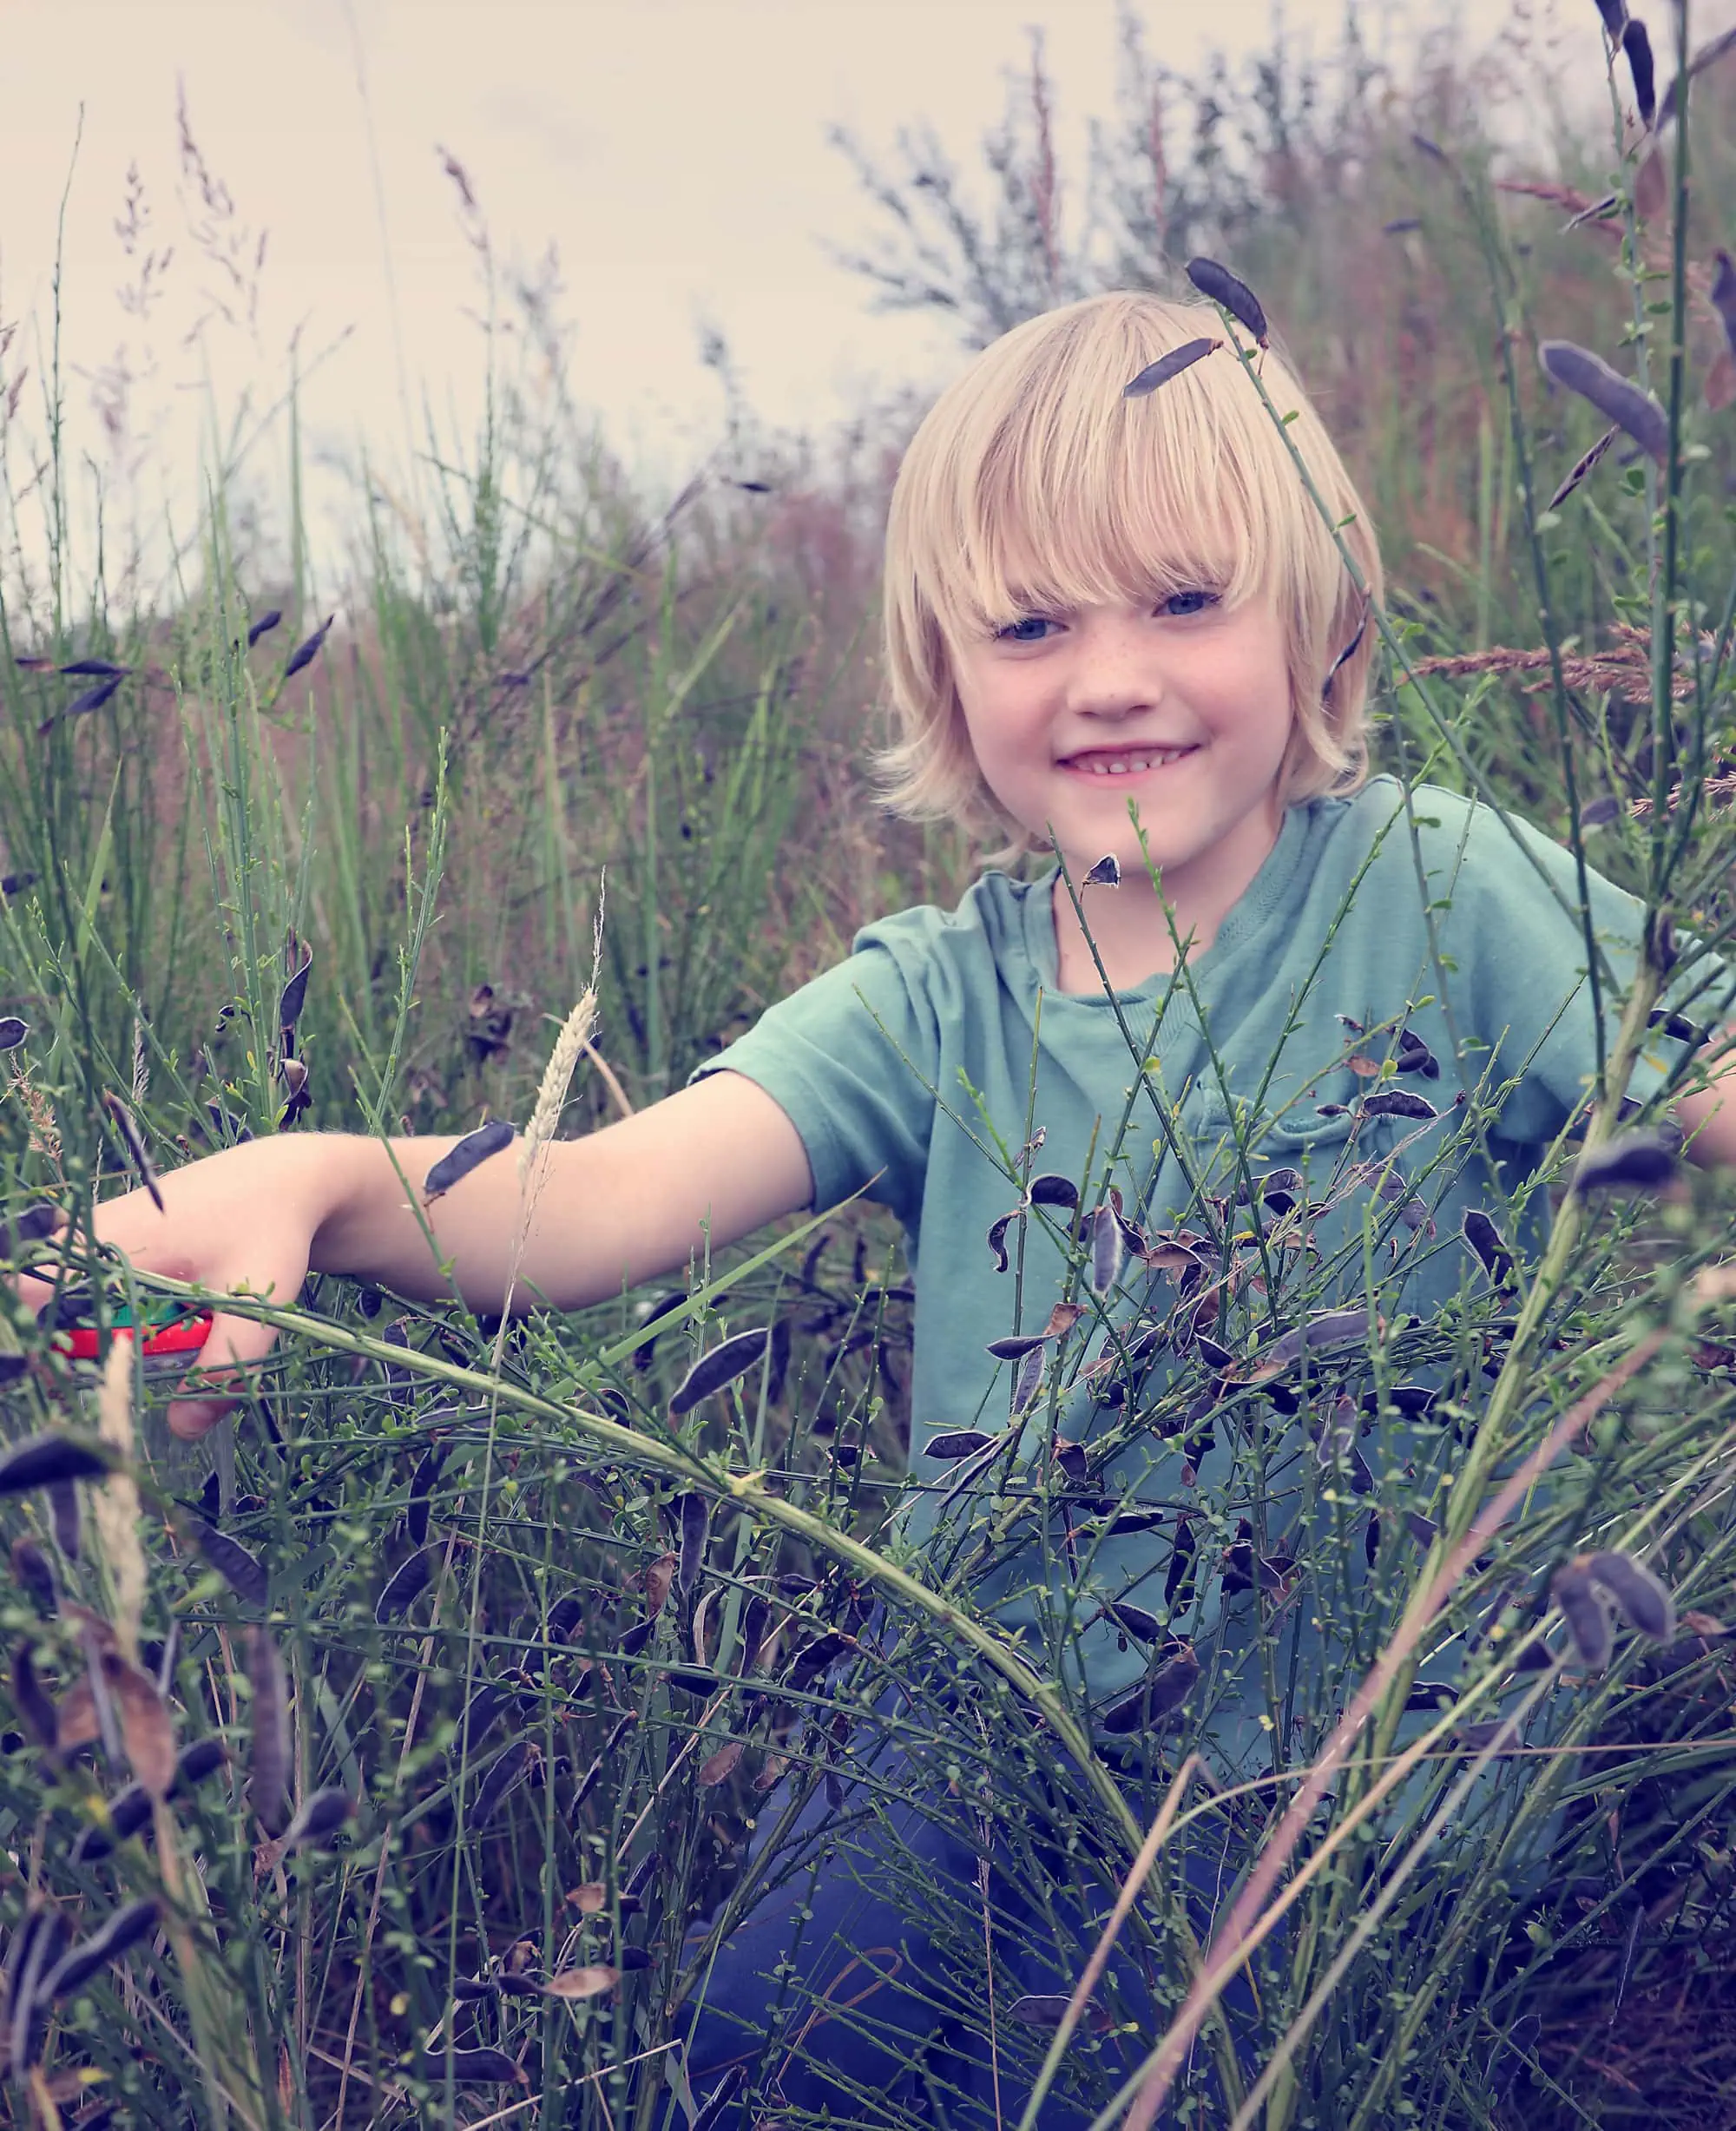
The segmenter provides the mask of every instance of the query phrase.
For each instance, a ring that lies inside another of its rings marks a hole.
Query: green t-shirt
[[[943,1575],[972,1560],[971,1479],[923,1448],[939,1433],[1005,1430],[1019,1363],[987,1354],[989,1342],[1042,1329],[1067,1287],[1069,1209],[1035,1210],[1005,1229],[1006,1271],[987,1236],[1021,1197],[993,1139],[1016,1161],[1030,1121],[1044,1135],[1030,1168],[1080,1184],[1088,1212],[1112,1180],[1147,1238],[1183,1228],[1208,1241],[1184,1312],[1240,1253],[1220,1239],[1253,1231],[1246,1182],[1279,1167],[1304,1172],[1307,1202],[1333,1201],[1310,1225],[1336,1298],[1428,1318],[1485,1278],[1460,1232],[1466,1208],[1484,1207],[1516,1248],[1535,1244],[1548,1222],[1537,1163],[1585,1097],[1597,1063],[1576,868],[1570,854],[1536,832],[1440,788],[1416,788],[1414,841],[1397,781],[1380,776],[1351,799],[1319,799],[1289,808],[1274,849],[1204,952],[1115,996],[1060,993],[1049,874],[1029,885],[990,871],[950,911],[917,907],[865,927],[848,959],[786,998],[702,1069],[742,1072],[777,1100],[803,1139],[819,1207],[866,1189],[901,1220],[915,1286],[911,1477],[924,1488],[907,1521]],[[1090,1487],[1164,1507],[1157,1523],[1069,1553],[1057,1519],[1033,1516],[1023,1542],[995,1557],[983,1595],[1101,1703],[1140,1680],[1148,1659],[1110,1620],[1082,1628],[1104,1599],[1131,1601],[1194,1641],[1225,1717],[1259,1700],[1246,1671],[1251,1618],[1242,1519],[1272,1555],[1305,1558],[1305,1530],[1361,1559],[1371,1502],[1426,1503],[1455,1447],[1448,1431],[1385,1420],[1361,1439],[1363,1492],[1318,1455],[1321,1373],[1291,1417],[1253,1399],[1202,1443],[1161,1408],[1167,1358],[1112,1407],[1084,1371],[1104,1353],[1103,1313],[1075,1276],[1086,1313],[1049,1365],[1016,1453],[1042,1469],[1055,1412],[1062,1437],[1119,1445]],[[1241,1351],[1303,1315],[1285,1306],[1302,1253],[1279,1249],[1207,1334]],[[1610,1036],[1636,958],[1641,905],[1595,873],[1590,907],[1614,986],[1602,994]],[[1355,1631],[1345,1579],[1317,1573],[1296,1605],[1305,1643]],[[1128,1260],[1107,1312],[1125,1321],[1141,1306],[1175,1323],[1174,1274]],[[1342,1699],[1312,1693],[1302,1666],[1284,1705],[1300,1743]],[[1369,1091],[1409,1091],[1441,1115],[1358,1114]],[[1629,1092],[1655,1088],[1676,1049],[1660,1037]],[[1380,1082],[1365,1068],[1390,1054],[1410,1069]],[[1489,1163],[1465,1121],[1483,1107]],[[1235,1154],[1231,1106],[1241,1108],[1245,1161]]]

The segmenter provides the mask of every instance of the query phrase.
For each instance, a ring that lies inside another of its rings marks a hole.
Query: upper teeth
[[[1136,773],[1168,763],[1188,751],[1184,747],[1121,757],[1084,759],[1077,765],[1095,774],[1107,775]]]

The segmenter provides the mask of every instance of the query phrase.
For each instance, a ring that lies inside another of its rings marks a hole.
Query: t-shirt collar
[[[1277,840],[1249,885],[1225,917],[1210,947],[1191,957],[1189,966],[1197,979],[1229,957],[1270,920],[1285,900],[1306,844],[1318,803],[1305,800],[1286,808]],[[1052,996],[1059,990],[1057,948],[1053,916],[1053,893],[1060,869],[1053,865],[1029,886],[1023,900],[1024,943],[1039,983]],[[1155,973],[1118,996],[1147,996],[1168,979],[1168,973]],[[1088,1000],[1103,994],[1071,995]]]

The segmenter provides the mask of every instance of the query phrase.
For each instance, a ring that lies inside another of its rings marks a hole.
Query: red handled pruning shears
[[[136,1330],[144,1330],[140,1356],[148,1375],[180,1373],[186,1358],[196,1353],[205,1344],[214,1322],[209,1312],[186,1312],[178,1306],[169,1305],[166,1314],[147,1313],[141,1325],[135,1325],[126,1311],[118,1312],[112,1321],[112,1329],[131,1337]],[[74,1361],[95,1362],[99,1358],[98,1332],[94,1325],[76,1325],[57,1328],[50,1335],[50,1345]]]

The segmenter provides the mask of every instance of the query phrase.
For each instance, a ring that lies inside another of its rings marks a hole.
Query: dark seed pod
[[[1118,859],[1114,853],[1108,853],[1094,864],[1082,878],[1084,885],[1103,885],[1116,886],[1121,885],[1121,870]]]
[[[1595,0],[1605,31],[1612,45],[1620,48],[1627,20],[1627,11],[1623,0]]]
[[[849,1639],[840,1632],[832,1631],[812,1641],[797,1653],[792,1669],[791,1685],[804,1688],[827,1669],[849,1647]]]
[[[1364,597],[1363,608],[1355,630],[1345,647],[1338,654],[1325,677],[1322,691],[1323,700],[1329,698],[1335,681],[1341,669],[1355,656],[1365,635],[1369,619],[1372,610],[1372,601]]]
[[[1015,2000],[1007,2009],[1008,2017],[1023,2024],[1051,2030],[1059,2028],[1067,2012],[1071,1999],[1061,1994],[1028,1994]],[[1113,2024],[1104,2009],[1088,1998],[1082,2012],[1082,2024],[1096,2032],[1105,2032]]]
[[[569,1593],[549,1608],[547,1631],[549,1641],[569,1641],[583,1618],[582,1601],[578,1593]]]
[[[1399,1073],[1415,1073],[1428,1080],[1438,1079],[1440,1069],[1438,1062],[1426,1043],[1406,1027],[1398,1030],[1397,1067]]]
[[[277,1012],[277,1026],[285,1036],[293,1032],[304,1007],[311,973],[312,954],[310,949],[281,990]]]
[[[699,1698],[707,1696],[716,1692],[720,1683],[715,1674],[707,1670],[692,1667],[674,1667],[665,1674],[668,1684],[683,1693]]]
[[[118,691],[124,675],[99,682],[65,706],[64,715],[74,716],[93,712],[104,707]],[[44,721],[39,731],[45,732],[52,722],[52,719]]]
[[[1009,1268],[1009,1254],[1005,1242],[1006,1233],[1012,1221],[1017,1217],[1016,1213],[1008,1213],[999,1217],[990,1224],[986,1239],[989,1246],[997,1259],[996,1271],[1003,1274]]]
[[[1591,352],[1568,341],[1549,340],[1540,343],[1540,358],[1546,372],[1560,384],[1588,401],[1609,422],[1614,423],[1661,465],[1667,457],[1668,420],[1659,403]]]
[[[921,1448],[921,1455],[944,1460],[952,1460],[968,1457],[990,1447],[999,1438],[983,1431],[965,1430],[944,1432],[930,1438]]]
[[[1125,1260],[1126,1238],[1123,1224],[1111,1206],[1100,1207],[1091,1218],[1090,1284],[1094,1292],[1101,1297],[1112,1292],[1119,1280]]]
[[[1229,1370],[1233,1366],[1236,1358],[1232,1351],[1203,1333],[1196,1335],[1194,1345],[1196,1352],[1210,1369],[1220,1372]]]
[[[1633,81],[1637,107],[1641,123],[1650,128],[1656,115],[1654,67],[1648,36],[1643,22],[1630,16],[1622,28],[1621,41]]]
[[[516,1138],[515,1127],[506,1120],[495,1118],[462,1137],[447,1154],[431,1166],[424,1180],[424,1202],[431,1202],[444,1194],[483,1163],[507,1149]]]
[[[683,1595],[690,1594],[698,1581],[704,1564],[709,1532],[710,1505],[702,1494],[689,1491],[680,1499],[681,1543],[677,1582]]]
[[[263,1628],[248,1629],[248,1673],[252,1690],[250,1773],[253,1810],[268,1832],[275,1835],[282,1826],[288,1787],[291,1746],[287,1690],[282,1662],[273,1640]]]
[[[50,1520],[56,1544],[65,1560],[75,1564],[80,1559],[81,1540],[81,1504],[76,1483],[70,1478],[51,1481],[47,1487],[50,1508]]]
[[[758,1664],[772,1616],[771,1604],[765,1597],[756,1595],[748,1601],[742,1612],[740,1630],[742,1646],[740,1670],[743,1677],[751,1674]]]
[[[33,1650],[29,1643],[23,1643],[14,1651],[11,1671],[11,1688],[15,1709],[38,1746],[51,1752],[56,1749],[59,1728],[56,1706],[36,1672]]]
[[[624,1658],[635,1657],[643,1649],[654,1633],[656,1623],[654,1615],[648,1615],[635,1622],[621,1638],[616,1647],[618,1654]]]
[[[419,1461],[412,1476],[405,1517],[405,1532],[412,1546],[419,1549],[425,1546],[428,1537],[432,1496],[448,1451],[438,1444],[428,1450]]]
[[[1597,466],[1621,432],[1619,426],[1612,426],[1577,460],[1549,499],[1546,510],[1555,510],[1579,487]],[[1619,809],[1615,801],[1595,801],[1594,806],[1608,806],[1608,812],[1603,819],[1613,819]],[[1590,808],[1581,811],[1581,824],[1589,820]]]
[[[492,1764],[477,1792],[467,1822],[471,1828],[481,1828],[524,1777],[530,1752],[529,1740],[522,1738],[508,1745]]]
[[[1720,250],[1715,255],[1715,271],[1710,292],[1710,299],[1720,318],[1728,352],[1736,361],[1736,261],[1727,251]]]
[[[49,2003],[70,1996],[105,1967],[120,1958],[155,1927],[159,1910],[154,1898],[132,1902],[112,1914],[98,1931],[75,1944],[44,1976],[36,1997],[38,2004]]]
[[[1010,1411],[1015,1417],[1024,1413],[1035,1400],[1043,1375],[1044,1361],[1042,1342],[1025,1355],[1019,1366],[1015,1380]]]
[[[102,1446],[59,1434],[44,1432],[17,1445],[0,1458],[0,1495],[80,1480],[106,1477],[111,1469],[111,1457]],[[70,1554],[76,1559],[76,1544]]]
[[[331,1838],[355,1814],[355,1802],[343,1789],[332,1787],[319,1790],[306,1799],[282,1837],[279,1854],[286,1857],[299,1848],[327,1845]]]
[[[1060,1174],[1045,1173],[1032,1179],[1029,1194],[1029,1204],[1033,1207],[1055,1207],[1070,1211],[1078,1207],[1079,1190],[1070,1179]]]
[[[1122,398],[1134,398],[1147,396],[1222,345],[1220,339],[1200,336],[1179,345],[1145,367],[1122,388]]]
[[[1046,1335],[1042,1334],[1009,1335],[990,1343],[985,1350],[992,1358],[1001,1360],[1021,1360],[1035,1351],[1040,1351],[1045,1343]]]
[[[1164,1632],[1156,1616],[1142,1608],[1126,1603],[1112,1603],[1106,1606],[1105,1612],[1121,1628],[1136,1640],[1149,1643],[1155,1642]]]
[[[57,669],[62,677],[120,680],[128,676],[132,669],[100,657],[87,657],[62,665]]]
[[[483,1683],[470,1698],[459,1720],[457,1750],[461,1754],[474,1754],[483,1739],[507,1707],[510,1699],[505,1690],[494,1683]]]
[[[379,1625],[403,1613],[426,1588],[433,1575],[441,1552],[438,1544],[426,1546],[407,1557],[389,1579],[377,1602],[375,1618]]]
[[[423,2050],[416,2066],[419,2077],[432,2083],[444,2082],[449,2075],[457,2084],[495,2083],[522,2081],[525,2077],[517,2063],[501,2049],[486,2047],[444,2050],[432,2049]]]
[[[151,1798],[142,1786],[134,1782],[106,1801],[107,1825],[93,1822],[82,1830],[70,1851],[71,1861],[80,1864],[97,1861],[109,1855],[119,1843],[130,1838],[151,1825],[154,1809]]]
[[[1456,1690],[1449,1684],[1420,1680],[1414,1681],[1407,1695],[1404,1707],[1407,1713],[1434,1713],[1452,1706],[1457,1698]]]
[[[1427,1121],[1437,1118],[1440,1113],[1426,1099],[1409,1090],[1392,1089],[1366,1096],[1360,1106],[1363,1114],[1369,1115],[1391,1115]]]
[[[451,1995],[456,2002],[472,2002],[499,1996],[498,1983],[491,1977],[478,1976],[470,1977],[454,1978]]]
[[[1253,337],[1263,349],[1268,343],[1268,326],[1263,309],[1252,290],[1241,280],[1216,261],[1200,256],[1189,260],[1185,269],[1191,282],[1203,294],[1226,310]]]
[[[700,2107],[692,2123],[691,2131],[719,2131],[727,2114],[747,2077],[746,2068],[739,2064],[730,2068]]]
[[[1611,1598],[1631,1627],[1647,1638],[1663,1643],[1670,1642],[1675,1634],[1675,1608],[1669,1591],[1652,1571],[1632,1556],[1618,1550],[1598,1551],[1585,1558],[1585,1566],[1593,1581]]]
[[[286,681],[308,667],[319,653],[336,617],[332,614],[307,638],[293,649],[286,661],[282,679]]]
[[[15,1540],[10,1551],[14,1576],[27,1592],[38,1613],[45,1618],[53,1616],[58,1607],[57,1589],[52,1566],[40,1545],[26,1534]]]
[[[1439,1526],[1422,1513],[1407,1508],[1404,1513],[1404,1524],[1410,1537],[1420,1546],[1426,1548],[1433,1545],[1439,1535]]]
[[[670,1399],[669,1413],[678,1418],[755,1366],[765,1354],[770,1332],[765,1328],[734,1335],[700,1359],[688,1372]]]
[[[1494,1220],[1481,1209],[1467,1209],[1462,1220],[1462,1233],[1493,1283],[1499,1287],[1512,1285],[1517,1274],[1514,1258],[1503,1242]]]
[[[177,1760],[174,1783],[169,1794],[172,1799],[181,1796],[227,1764],[227,1748],[220,1740],[207,1738],[191,1742],[181,1749]]]
[[[49,1238],[66,1225],[66,1218],[61,1209],[51,1202],[42,1202],[27,1208],[0,1225],[0,1244],[8,1258],[16,1260],[26,1248]]]
[[[7,2009],[10,2069],[15,2078],[35,2062],[40,2031],[36,2016],[45,1977],[56,1969],[71,1936],[65,1915],[58,1908],[33,1911],[20,1930],[12,1968]]]
[[[1594,1584],[1585,1557],[1577,1557],[1557,1570],[1551,1581],[1551,1592],[1564,1617],[1581,1661],[1588,1671],[1601,1671],[1608,1664],[1613,1641],[1610,1615]]]
[[[1474,1721],[1457,1727],[1454,1736],[1464,1750],[1479,1753],[1489,1753],[1493,1759],[1515,1753],[1522,1743],[1521,1728],[1512,1718]]]
[[[1600,1146],[1583,1153],[1575,1168],[1569,1188],[1580,1194],[1611,1188],[1653,1188],[1669,1182],[1676,1174],[1680,1140],[1660,1129],[1638,1128],[1617,1134]]]
[[[1606,825],[1620,818],[1622,804],[1615,798],[1606,795],[1593,799],[1580,810],[1581,828],[1595,828]]]
[[[104,1090],[102,1100],[131,1160],[159,1212],[166,1211],[155,1170],[128,1107],[111,1092]]]
[[[1150,1727],[1171,1715],[1183,1705],[1199,1680],[1200,1669],[1196,1655],[1186,1646],[1132,1692],[1111,1706],[1099,1719],[1102,1729],[1112,1733],[1125,1734]]]
[[[207,1562],[220,1573],[235,1593],[247,1603],[262,1608],[267,1602],[270,1580],[266,1568],[247,1549],[212,1524],[201,1523],[194,1531],[200,1549]]]
[[[1155,1529],[1163,1523],[1169,1513],[1161,1508],[1126,1509],[1117,1512],[1110,1520],[1106,1529],[1108,1536],[1120,1536]]]
[[[0,1052],[13,1050],[24,1042],[30,1032],[29,1025],[16,1016],[0,1016]]]
[[[660,1320],[687,1304],[690,1299],[685,1291],[675,1291],[660,1297],[648,1309],[641,1321],[641,1330],[646,1333],[641,1344],[635,1347],[630,1358],[635,1368],[641,1371],[648,1369],[654,1358],[656,1333],[653,1329]]]
[[[283,618],[281,610],[273,608],[267,610],[251,624],[247,634],[246,642],[248,648],[253,648],[263,636],[272,632],[280,624]]]

